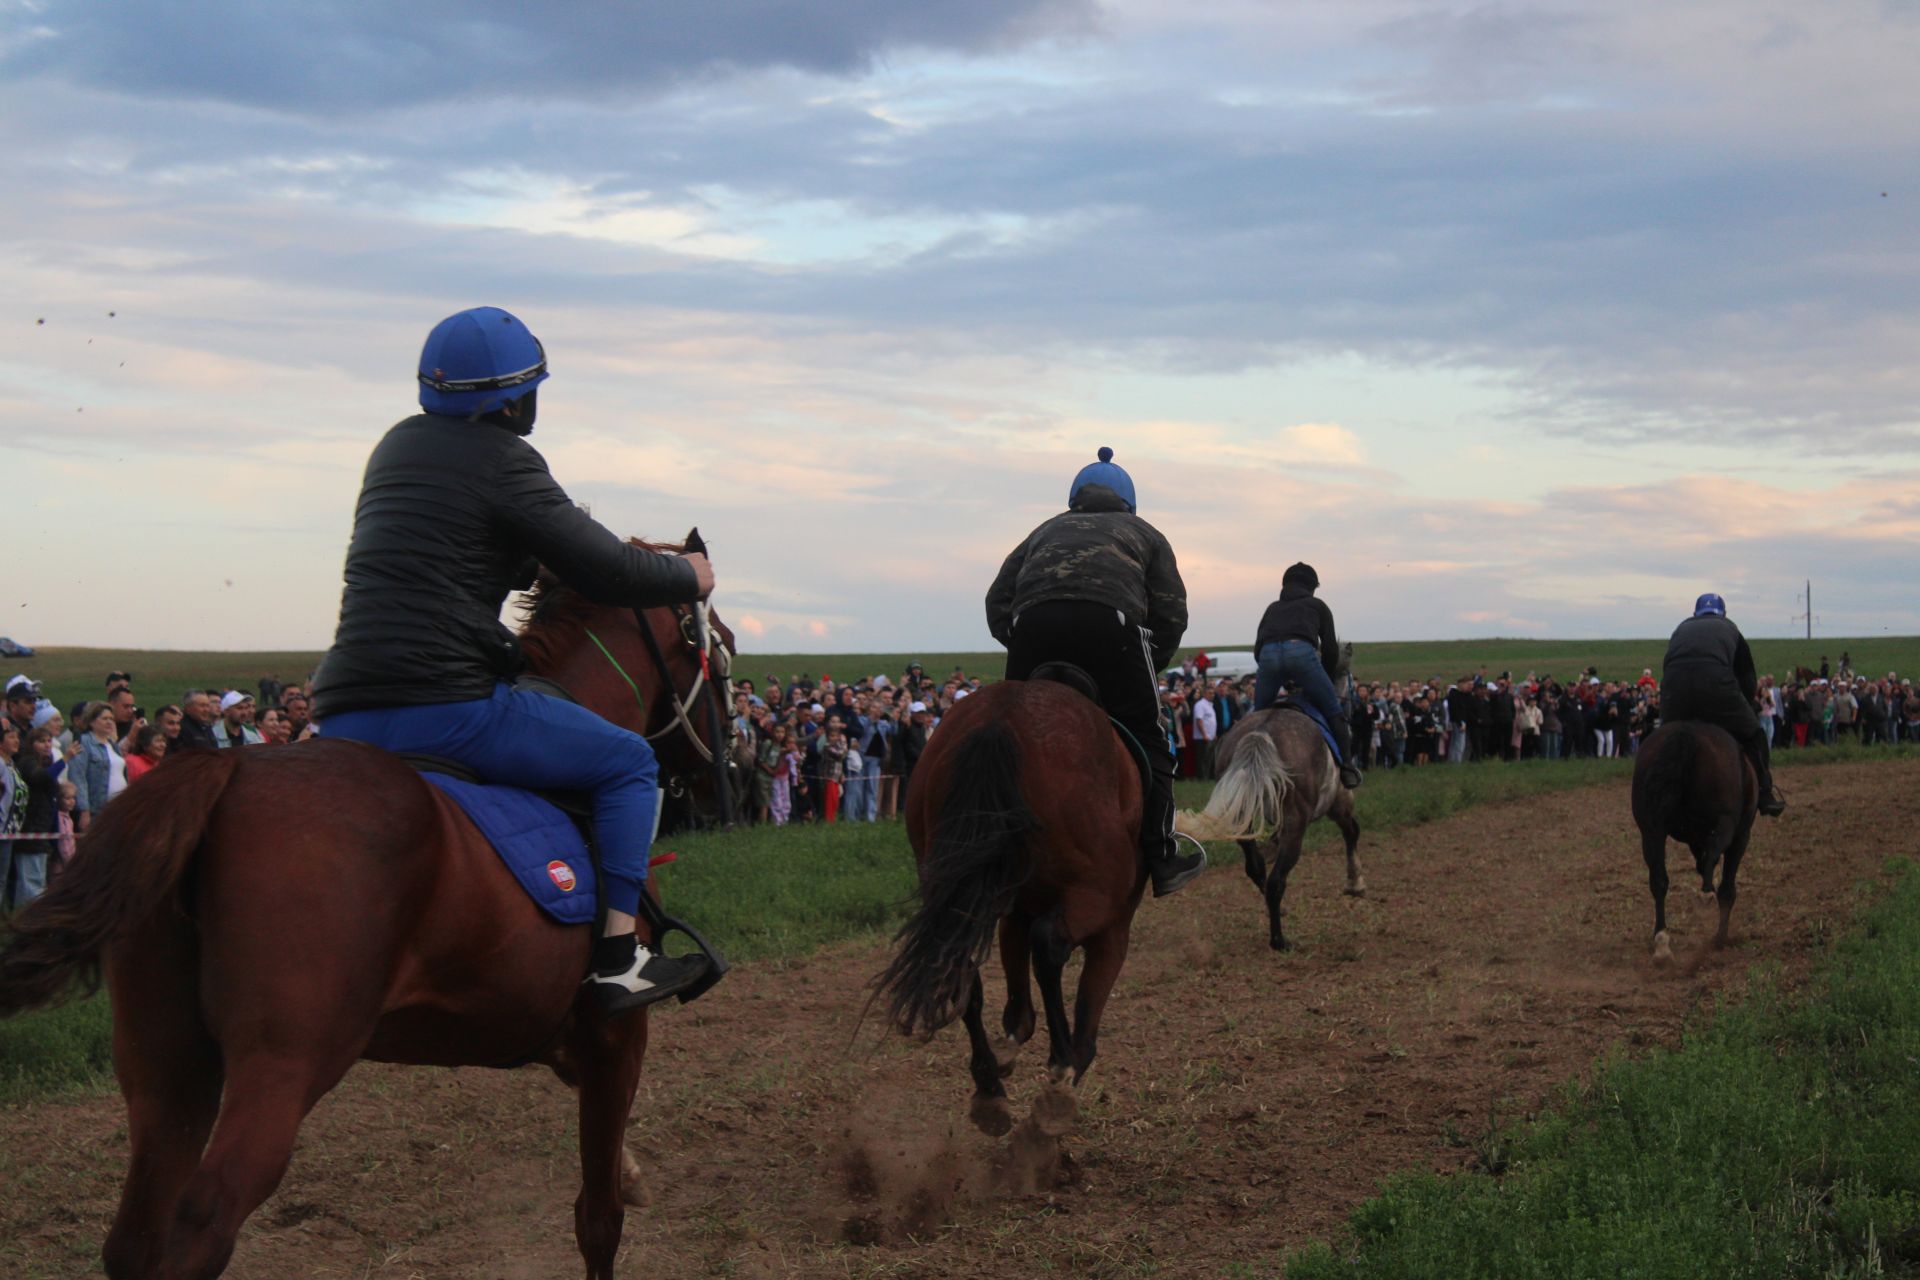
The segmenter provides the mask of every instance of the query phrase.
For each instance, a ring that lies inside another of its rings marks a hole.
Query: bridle
[[[730,671],[733,653],[712,626],[710,601],[702,600],[690,606],[674,606],[683,641],[699,655],[699,671],[683,698],[676,692],[671,668],[643,610],[633,609],[634,619],[650,654],[674,712],[673,721],[645,737],[651,742],[661,740],[681,731],[705,764],[715,763],[715,753],[699,735],[689,715],[699,701],[704,690],[711,686],[715,700],[724,697],[723,683]],[[728,739],[732,736],[730,717]]]

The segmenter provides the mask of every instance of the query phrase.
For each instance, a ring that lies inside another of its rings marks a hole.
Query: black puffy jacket
[[[505,426],[423,413],[397,423],[374,449],[365,472],[345,567],[345,587],[336,639],[317,671],[313,702],[314,718],[356,709],[469,701],[489,696],[496,682],[516,676],[523,664],[519,643],[498,617],[509,590],[529,585],[538,564],[598,603],[636,608],[697,599],[697,576],[685,561],[631,546],[572,504],[532,445]]]
[[[1103,484],[1088,484],[1082,489],[1072,509],[1041,524],[1006,558],[985,599],[989,632],[1003,644],[1010,644],[1015,616],[1034,605],[1059,600],[1089,601],[1119,610],[1129,625],[1146,627],[1152,634],[1151,649],[1156,671],[1168,664],[1189,623],[1186,593],[1170,543],[1153,525],[1127,510],[1125,500]]]

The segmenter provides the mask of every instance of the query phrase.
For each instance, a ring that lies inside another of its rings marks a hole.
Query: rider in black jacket
[[[419,372],[421,413],[392,427],[371,455],[357,507],[336,639],[317,672],[312,712],[324,735],[459,760],[487,782],[592,791],[606,925],[594,948],[591,989],[604,1011],[622,1013],[682,991],[707,976],[706,957],[668,957],[636,944],[635,921],[657,815],[657,766],[646,740],[577,705],[511,686],[523,663],[517,640],[498,618],[509,589],[528,585],[541,564],[596,602],[636,608],[701,599],[714,581],[704,556],[669,557],[631,546],[571,503],[526,437],[534,427],[537,385],[548,376],[543,348],[517,317],[483,306],[447,318],[428,335]]]
[[[1154,784],[1143,798],[1141,848],[1158,897],[1170,894],[1194,878],[1205,866],[1205,850],[1178,851],[1174,829],[1174,762],[1163,723],[1157,672],[1168,664],[1185,631],[1188,618],[1185,591],[1171,547],[1160,532],[1136,514],[1133,482],[1104,447],[1095,462],[1081,469],[1070,486],[1069,510],[1041,524],[1007,557],[985,599],[989,632],[1008,648],[1007,679],[1025,679],[1043,662],[1062,661],[1081,667],[1095,680],[1106,712],[1125,726],[1149,755]]]
[[[1313,595],[1319,584],[1316,570],[1304,562],[1291,565],[1283,575],[1280,597],[1265,609],[1256,635],[1255,648],[1258,664],[1254,710],[1263,710],[1272,705],[1289,679],[1299,686],[1302,697],[1320,711],[1339,746],[1341,780],[1349,789],[1361,785],[1362,776],[1352,755],[1352,727],[1331,680],[1331,673],[1338,669],[1340,650],[1332,613],[1326,604]]]
[[[1693,616],[1675,629],[1663,662],[1660,717],[1664,723],[1688,718],[1718,725],[1735,738],[1750,759],[1757,775],[1760,813],[1778,817],[1786,805],[1772,785],[1767,735],[1760,727],[1754,706],[1758,678],[1749,646],[1737,626],[1726,617],[1724,600],[1714,593],[1700,595]]]

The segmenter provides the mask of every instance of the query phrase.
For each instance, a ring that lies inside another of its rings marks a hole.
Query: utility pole
[[[1814,616],[1811,606],[1811,585],[1810,580],[1806,580],[1804,594],[1805,612],[1794,615],[1792,620],[1800,620],[1804,618],[1806,626],[1806,638],[1811,641]]]

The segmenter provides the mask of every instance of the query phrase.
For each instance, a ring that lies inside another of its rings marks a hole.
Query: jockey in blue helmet
[[[603,881],[604,929],[595,942],[588,984],[603,1011],[622,1013],[686,990],[708,974],[705,956],[667,957],[638,944],[634,925],[658,814],[657,766],[647,741],[578,705],[517,688],[512,683],[523,664],[517,639],[498,619],[508,591],[527,586],[543,563],[593,599],[638,608],[699,600],[713,589],[713,574],[704,555],[668,556],[634,547],[587,516],[551,477],[544,459],[525,439],[534,426],[537,387],[549,376],[544,348],[523,323],[500,308],[477,307],[448,317],[430,331],[417,375],[421,413],[395,424],[374,449],[366,469],[347,556],[339,627],[316,676],[312,711],[325,736],[359,740],[394,751],[440,756],[463,763],[486,782],[591,792]]]
[[[1674,630],[1664,659],[1659,710],[1663,721],[1697,720],[1718,725],[1738,741],[1755,769],[1759,792],[1758,812],[1777,817],[1786,805],[1772,785],[1767,734],[1756,716],[1757,674],[1749,646],[1737,626],[1727,617],[1725,601],[1715,593],[1704,593],[1697,598],[1693,615]]]
[[[1174,892],[1205,868],[1204,849],[1180,850],[1174,831],[1174,762],[1161,716],[1157,672],[1169,662],[1188,624],[1186,594],[1172,550],[1163,534],[1137,515],[1134,483],[1103,446],[1094,461],[1079,470],[1069,488],[1069,509],[1038,526],[1007,558],[985,598],[989,632],[1008,648],[1007,679],[1026,679],[1039,665],[1060,660],[1084,669],[1098,685],[1102,705],[1147,750],[1154,781],[1144,798],[1140,846],[1158,897]]]

